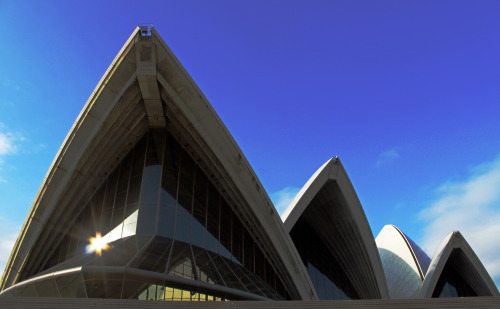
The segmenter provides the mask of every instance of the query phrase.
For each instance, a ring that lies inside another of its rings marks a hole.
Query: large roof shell
[[[68,217],[75,205],[74,201],[82,200],[92,188],[98,187],[120,160],[149,128],[166,126],[178,133],[188,151],[200,160],[210,177],[217,180],[218,185],[238,207],[237,211],[246,220],[245,224],[253,231],[287,287],[297,299],[309,300],[315,298],[312,286],[299,256],[268,195],[239,147],[206,98],[163,40],[152,27],[148,36],[143,37],[137,27],[110,66],[85,105],[59,150],[42,184],[19,235],[7,264],[0,286],[2,290],[16,283],[30,267],[36,270],[36,260],[46,257],[53,246],[55,236],[64,232],[65,222],[71,222]],[[165,116],[176,120],[165,124]]]

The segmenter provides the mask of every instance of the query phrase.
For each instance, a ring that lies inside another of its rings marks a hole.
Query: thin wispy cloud
[[[15,139],[13,134],[9,132],[4,132],[0,131],[0,156],[11,154],[15,153],[17,151],[17,147],[14,143]],[[1,131],[1,127],[0,125],[0,129]]]
[[[20,135],[12,132],[10,132],[5,129],[5,125],[0,122],[0,173],[4,162],[4,158],[8,155],[12,155],[18,153],[18,148],[17,143],[25,139]],[[0,183],[7,183],[6,179],[0,175]]]
[[[0,272],[3,272],[16,240],[20,230],[20,225],[10,222],[6,219],[0,216],[0,234],[3,236],[0,240]]]
[[[399,156],[399,154],[396,148],[392,148],[394,149],[387,150],[381,153],[377,162],[376,161],[376,166],[379,166],[385,164],[394,160],[398,158]]]
[[[270,197],[276,209],[280,215],[281,216],[288,206],[292,201],[300,190],[300,188],[294,187],[285,187],[285,188],[279,191],[270,194]]]
[[[500,165],[500,157],[494,161],[472,168],[467,178],[461,181],[450,181],[445,183],[437,189],[437,197],[429,207],[420,212],[419,217],[424,223],[423,232],[421,243],[423,248],[432,256],[439,243],[446,235],[454,230],[459,230],[476,253],[498,286],[500,285]]]

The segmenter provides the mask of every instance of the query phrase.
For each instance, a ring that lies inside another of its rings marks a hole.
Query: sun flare
[[[86,248],[87,253],[91,253],[94,252],[98,255],[101,255],[103,250],[107,250],[110,247],[104,239],[102,238],[100,233],[96,233],[95,237],[88,238],[90,243]]]

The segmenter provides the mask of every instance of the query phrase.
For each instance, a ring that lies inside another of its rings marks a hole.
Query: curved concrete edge
[[[268,301],[273,300],[266,297],[249,292],[215,284],[188,279],[167,274],[154,272],[130,267],[110,266],[83,266],[79,267],[59,271],[32,278],[19,283],[6,289],[0,293],[0,298],[13,296],[16,289],[53,278],[63,277],[69,275],[88,272],[95,272],[105,274],[113,274],[134,275],[144,279],[145,280],[159,280],[168,283],[180,284],[228,294],[243,298],[248,300],[263,301]]]
[[[454,248],[461,250],[477,272],[488,289],[492,296],[500,296],[499,292],[492,279],[475,253],[460,232],[454,231],[446,236],[442,241],[438,247],[427,272],[419,294],[419,298],[431,298],[440,276]]]
[[[388,290],[382,265],[372,232],[360,201],[344,168],[339,158],[335,157],[330,159],[320,167],[306,183],[285,211],[282,218],[287,233],[289,233],[310,203],[327,181],[334,180],[337,184],[348,205],[350,213],[362,239],[362,246],[365,250],[371,263],[375,278],[381,298],[385,299],[389,298]]]
[[[120,97],[135,79],[135,76],[126,77],[126,81],[121,89],[117,91],[112,87],[108,87],[108,82],[117,68],[121,63],[139,32],[139,28],[137,26],[110,65],[92,93],[71,128],[56,155],[46,175],[31,207],[7,262],[0,284],[0,290],[4,289],[14,282],[28,257],[31,249],[39,236],[55,206],[57,197],[66,187],[71,176],[75,171],[75,166],[83,154],[87,146],[95,135],[98,129]],[[107,100],[99,100],[98,107],[95,106],[100,96],[105,96]]]
[[[385,229],[385,227],[390,227],[396,231],[401,238],[405,243],[409,252],[410,252],[413,259],[413,262],[417,269],[420,277],[423,282],[425,275],[425,274],[420,261],[421,257],[419,258],[415,251],[415,249],[412,245],[411,243],[412,241],[397,227],[393,225],[387,225],[383,228]]]

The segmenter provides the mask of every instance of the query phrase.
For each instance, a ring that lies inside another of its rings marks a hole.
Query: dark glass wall
[[[144,168],[145,152],[148,140],[147,135],[145,135],[114,170],[93,196],[79,212],[75,214],[77,218],[65,235],[61,235],[61,242],[43,267],[42,271],[50,268],[80,254],[84,253],[91,237],[95,237],[97,233],[104,235],[114,229],[116,234],[115,239],[132,235],[136,233],[136,220],[134,214],[138,209]]]
[[[76,224],[64,237],[44,269],[50,268],[84,252],[89,238],[99,233],[110,236],[112,241],[124,237],[135,235],[137,250],[144,249],[128,266],[221,285],[246,291],[274,299],[289,298],[289,294],[262,251],[239,218],[232,210],[235,205],[230,205],[199,166],[173,136],[164,130],[153,130],[144,136],[109,176],[77,216]]]
[[[349,299],[359,299],[359,295],[354,287],[346,273],[339,264],[336,259],[328,250],[321,238],[304,218],[301,216],[290,233],[291,236],[306,268],[320,300]]]
[[[432,297],[435,298],[458,297],[462,297],[479,296],[477,292],[473,289],[466,279],[462,277],[460,273],[455,266],[459,259],[458,255],[460,254],[458,250],[454,249],[451,254],[443,270],[437,283],[434,291]]]

